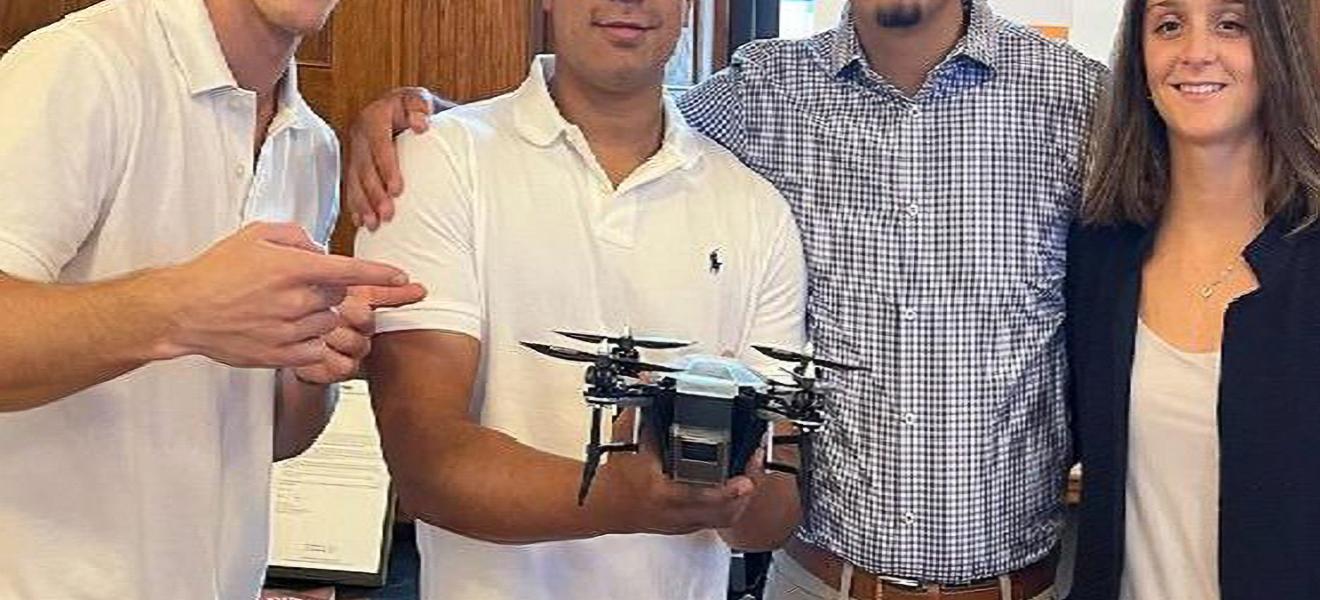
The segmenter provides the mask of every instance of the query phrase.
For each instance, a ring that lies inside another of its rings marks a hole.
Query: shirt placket
[[[255,171],[251,184],[247,201],[249,219],[279,222],[297,220],[298,212],[294,206],[300,200],[306,201],[311,199],[288,197],[271,188],[272,184],[278,186],[279,182],[271,177],[276,165],[282,162],[280,154],[285,145],[281,143],[282,136],[291,135],[292,115],[286,110],[281,110],[272,122],[259,153]],[[309,231],[309,236],[315,232]]]
[[[896,105],[899,133],[893,151],[899,165],[894,172],[895,194],[899,241],[898,285],[895,294],[897,304],[898,376],[894,382],[895,395],[891,398],[899,441],[898,475],[900,504],[897,508],[896,525],[900,547],[908,547],[918,538],[922,516],[918,500],[923,498],[921,465],[918,459],[921,440],[922,404],[918,401],[923,397],[921,360],[923,311],[925,307],[920,295],[921,248],[924,205],[921,191],[920,152],[923,105],[920,95],[913,99],[905,98]]]
[[[227,156],[225,161],[229,171],[231,196],[241,223],[247,221],[247,198],[253,170],[253,161],[250,136],[254,126],[255,116],[255,98],[237,88],[227,89],[218,102],[217,110],[224,130],[227,134],[225,142]]]

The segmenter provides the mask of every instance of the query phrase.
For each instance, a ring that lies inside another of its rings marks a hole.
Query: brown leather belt
[[[957,585],[943,585],[931,583],[903,584],[854,568],[849,596],[856,600],[1002,600],[999,578],[990,578]],[[804,542],[795,537],[785,545],[785,552],[810,573],[837,590],[843,573],[844,562],[832,553]],[[1007,575],[1012,589],[1012,600],[1030,600],[1044,593],[1053,585],[1057,556],[1052,556]]]

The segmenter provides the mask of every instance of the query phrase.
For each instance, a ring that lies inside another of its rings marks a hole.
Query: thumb
[[[722,491],[728,499],[732,500],[749,497],[753,494],[757,486],[753,479],[745,475],[742,475],[731,478],[726,482]]]
[[[395,287],[375,286],[356,286],[349,288],[348,294],[363,301],[372,308],[400,307],[416,303],[424,299],[428,291],[421,285],[414,283],[404,285]]]

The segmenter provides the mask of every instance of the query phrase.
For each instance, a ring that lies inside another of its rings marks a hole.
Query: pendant
[[[1200,288],[1199,295],[1204,299],[1209,299],[1215,292],[1215,287],[1212,285],[1207,285]]]

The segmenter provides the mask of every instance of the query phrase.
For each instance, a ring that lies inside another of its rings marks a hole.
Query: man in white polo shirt
[[[335,221],[339,162],[334,135],[299,96],[291,59],[300,36],[321,26],[336,0],[109,0],[25,38],[0,61],[0,456],[0,599],[256,598],[262,581],[267,547],[268,475],[272,459],[297,454],[320,433],[332,405],[331,384],[351,375],[369,348],[373,304],[405,304],[423,293],[396,268],[325,254],[322,248]]]
[[[752,342],[796,348],[803,344],[804,273],[798,232],[781,196],[718,145],[689,129],[662,93],[663,69],[690,4],[685,0],[547,0],[559,55],[537,58],[525,83],[514,93],[437,116],[427,134],[402,136],[398,147],[408,185],[393,222],[358,238],[358,255],[399,265],[435,292],[421,304],[382,312],[369,368],[387,457],[407,508],[421,517],[422,597],[433,600],[551,600],[566,599],[712,600],[726,598],[729,549],[716,530],[732,545],[768,547],[789,536],[797,517],[793,479],[779,475],[736,478],[723,488],[693,488],[666,480],[655,454],[615,455],[603,468],[583,508],[575,503],[590,419],[581,397],[582,366],[548,359],[518,346],[521,339],[558,342],[551,330],[631,331],[694,340],[702,353],[736,355],[748,360]]]

